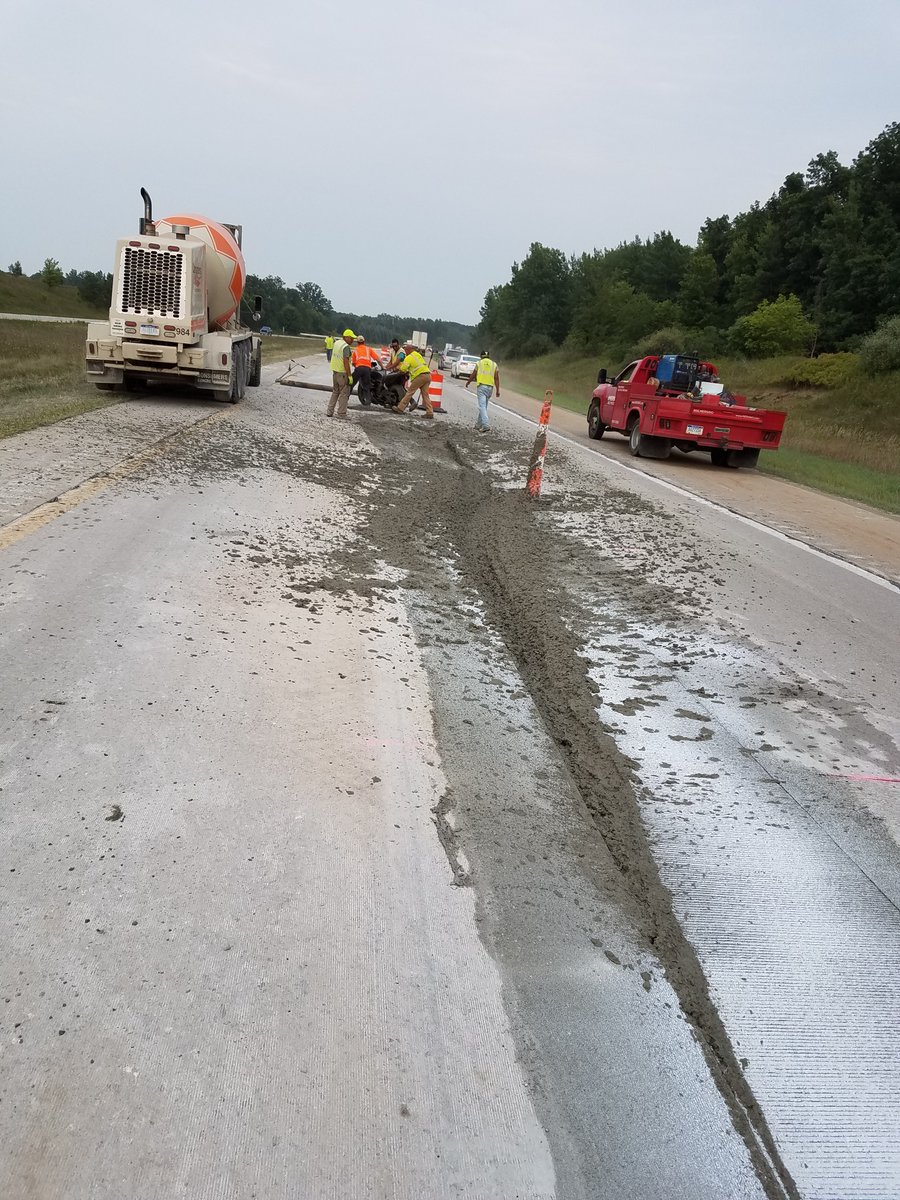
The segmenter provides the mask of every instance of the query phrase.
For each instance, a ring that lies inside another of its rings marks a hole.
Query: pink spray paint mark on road
[[[878,782],[900,784],[900,777],[887,777],[868,774],[852,774],[834,773],[827,776],[833,778],[842,778],[850,781],[865,782]]]

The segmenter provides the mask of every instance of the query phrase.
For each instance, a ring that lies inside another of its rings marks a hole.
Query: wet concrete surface
[[[436,422],[355,408],[350,423],[325,420],[323,396],[275,386],[268,383],[225,420],[191,430],[133,475],[3,553],[3,652],[12,665],[0,737],[7,818],[0,842],[6,909],[16,912],[11,953],[3,965],[0,1183],[8,1194],[75,1197],[140,1195],[651,1197],[886,1197],[898,1195],[897,808],[886,780],[899,776],[896,649],[878,631],[898,614],[891,589],[658,490],[652,480],[612,478],[595,454],[550,441],[545,499],[533,506],[519,495],[531,437],[497,413],[495,434],[475,435],[469,398]]]

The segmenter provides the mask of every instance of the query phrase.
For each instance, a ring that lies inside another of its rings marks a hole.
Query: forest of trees
[[[847,168],[833,151],[817,155],[804,173],[791,174],[771,200],[734,217],[708,218],[701,227],[696,248],[682,243],[667,232],[574,257],[534,242],[523,262],[514,264],[510,282],[489,289],[482,306],[479,332],[497,352],[528,358],[564,344],[579,352],[603,351],[625,359],[632,354],[697,349],[707,353],[733,352],[754,356],[793,351],[811,353],[857,348],[864,337],[900,312],[900,122],[890,124]]]

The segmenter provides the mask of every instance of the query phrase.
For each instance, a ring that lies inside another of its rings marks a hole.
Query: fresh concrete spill
[[[479,929],[503,973],[506,1001],[537,1109],[552,1146],[560,1196],[573,1200],[696,1200],[714,1181],[731,1200],[764,1195],[722,1101],[712,1089],[702,1051],[679,1012],[680,1003],[644,934],[644,921],[563,764],[519,672],[477,598],[439,548],[431,554],[436,568],[455,584],[445,595],[413,589],[405,595],[432,684],[432,696],[443,764],[452,788],[442,797],[441,811],[451,818],[452,842],[445,844],[457,883],[474,887]]]

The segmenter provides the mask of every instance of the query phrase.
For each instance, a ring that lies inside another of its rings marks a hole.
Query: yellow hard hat
[[[351,340],[355,338],[355,333],[350,329],[345,329],[342,336],[345,340],[347,339]]]

